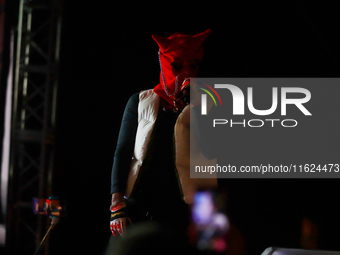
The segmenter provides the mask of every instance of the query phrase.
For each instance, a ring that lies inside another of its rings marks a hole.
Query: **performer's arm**
[[[123,117],[118,138],[115,154],[114,153],[113,165],[111,175],[111,194],[119,193],[124,193],[126,189],[126,184],[130,168],[131,160],[133,153],[138,122],[138,113],[139,93],[135,93],[129,100],[126,106]],[[117,198],[119,195],[117,194]]]
[[[131,159],[133,154],[135,139],[138,123],[138,113],[139,93],[135,93],[129,100],[126,106],[123,117],[119,134],[118,140],[114,157],[114,161],[111,174],[111,204],[110,209],[111,213],[110,226],[112,233],[115,237],[118,233],[122,236],[124,236],[128,222],[132,223],[129,217],[126,213],[126,204],[124,198],[124,193],[126,188],[126,184],[131,163]]]
[[[213,159],[217,157],[218,147],[213,145],[219,141],[216,141],[216,135],[210,132],[207,132],[207,130],[211,130],[209,128],[216,113],[216,107],[212,107],[212,104],[208,101],[208,105],[207,109],[208,115],[203,118],[201,114],[201,104],[191,105],[191,116],[192,126],[194,127],[195,137],[197,144],[204,155],[208,159]]]

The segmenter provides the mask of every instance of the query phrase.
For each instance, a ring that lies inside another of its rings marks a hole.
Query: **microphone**
[[[190,105],[190,78],[186,78],[183,82],[181,88],[181,89],[177,95],[175,96],[174,105],[174,111],[177,112],[181,112],[189,103]]]

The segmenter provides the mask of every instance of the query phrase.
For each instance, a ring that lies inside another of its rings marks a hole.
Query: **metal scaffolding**
[[[56,108],[61,23],[61,0],[42,1],[30,0],[20,0],[18,26],[16,36],[16,54],[13,93],[10,160],[9,172],[8,209],[6,235],[6,254],[33,254],[35,250],[48,228],[50,223],[47,218],[32,214],[32,197],[46,198],[52,194],[52,180],[54,164]],[[38,254],[48,254],[48,241],[43,250]]]

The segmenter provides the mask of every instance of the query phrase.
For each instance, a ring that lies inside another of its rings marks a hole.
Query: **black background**
[[[152,34],[168,36],[175,32],[195,34],[210,28],[214,30],[204,44],[206,56],[201,65],[199,77],[338,77],[340,71],[338,41],[339,22],[337,6],[331,1],[224,1],[203,1],[64,1],[61,52],[61,70],[57,114],[57,150],[53,191],[68,203],[68,216],[62,219],[51,235],[51,254],[102,254],[110,236],[109,223],[110,183],[111,165],[121,119],[126,102],[133,93],[154,87],[159,81],[159,70],[157,54],[158,47],[151,37]],[[259,254],[268,246],[298,247],[302,217],[308,216],[318,224],[320,230],[319,249],[340,249],[338,239],[340,235],[335,203],[338,180],[282,180],[223,180],[220,184],[230,192],[230,214],[243,235],[251,254]]]

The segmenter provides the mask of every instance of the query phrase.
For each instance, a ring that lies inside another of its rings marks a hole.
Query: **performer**
[[[208,30],[202,33],[193,36],[179,33],[172,34],[169,38],[152,35],[159,47],[160,83],[154,88],[132,95],[125,108],[115,153],[111,179],[111,191],[112,197],[110,209],[111,213],[110,226],[113,236],[124,236],[127,225],[149,220],[153,220],[175,232],[185,233],[189,220],[188,204],[191,203],[193,194],[197,185],[196,180],[190,178],[189,167],[190,163],[189,142],[189,78],[197,76],[198,66],[203,57],[203,51],[202,44],[212,30]],[[211,179],[207,182],[216,187],[218,181]]]

